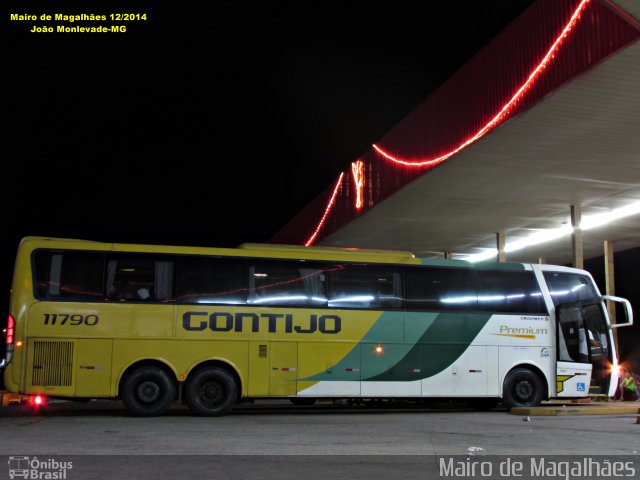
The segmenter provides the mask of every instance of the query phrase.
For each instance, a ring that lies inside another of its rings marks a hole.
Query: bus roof
[[[411,252],[405,251],[326,247],[308,247],[292,245],[284,245],[245,243],[236,248],[199,247],[140,244],[105,243],[86,240],[45,237],[24,237],[21,243],[21,248],[65,248],[108,251],[177,254],[188,254],[218,256],[255,257],[291,259],[320,260],[344,260],[365,262],[418,264],[421,262]]]
[[[131,244],[99,242],[87,240],[32,236],[23,238],[21,242],[21,248],[50,248],[129,252],[194,255],[270,258],[308,260],[323,260],[420,265],[459,267],[460,268],[520,270],[525,269],[525,264],[512,262],[483,262],[473,263],[463,260],[423,258],[416,258],[414,254],[408,251],[329,247],[319,246],[308,247],[297,245],[284,245],[272,244],[244,243],[235,248],[154,245],[150,244]]]

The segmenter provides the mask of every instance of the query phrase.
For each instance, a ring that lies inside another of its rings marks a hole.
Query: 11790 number
[[[56,314],[44,313],[44,325],[63,325],[67,324],[72,325],[81,325],[94,326],[98,323],[99,319],[98,315],[89,314],[91,315],[71,314]]]

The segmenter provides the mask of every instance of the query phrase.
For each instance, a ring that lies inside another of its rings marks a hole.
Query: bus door
[[[297,378],[298,374],[297,369],[298,365],[297,358],[298,358],[297,351],[298,346],[296,342],[270,342],[270,353],[269,396],[282,396],[295,395],[297,392]]]
[[[581,302],[572,303],[559,305],[556,310],[557,360],[556,391],[556,397],[583,397],[588,395],[592,372],[592,366],[589,360],[588,351],[584,346],[584,339],[589,335],[584,331],[583,310]]]
[[[607,393],[609,389],[610,375],[610,367],[613,361],[610,332],[603,311],[602,302],[582,307],[582,316],[584,323],[589,356],[589,360],[592,366],[592,385],[599,387],[601,393]]]

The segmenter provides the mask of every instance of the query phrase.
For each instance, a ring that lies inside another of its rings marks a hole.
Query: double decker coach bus
[[[255,398],[289,398],[294,403],[312,403],[319,398],[463,398],[484,409],[501,401],[507,406],[533,406],[551,397],[585,397],[591,384],[597,384],[612,396],[617,384],[616,351],[603,298],[624,304],[628,325],[633,321],[628,300],[601,296],[588,272],[559,266],[506,263],[471,264],[463,261],[419,259],[407,252],[244,244],[236,249],[196,248],[102,243],[64,239],[28,237],[22,240],[17,254],[8,321],[4,381],[11,392],[71,398],[121,398],[131,415],[160,415],[175,401],[183,401],[197,414],[211,416],[227,413],[239,400]]]

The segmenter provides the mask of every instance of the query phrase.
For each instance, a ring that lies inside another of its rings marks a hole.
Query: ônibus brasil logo
[[[67,471],[73,468],[71,461],[60,461],[52,458],[38,459],[38,457],[18,456],[10,456],[8,461],[9,471],[9,476],[12,480],[17,478],[39,480],[63,480],[67,479]]]

